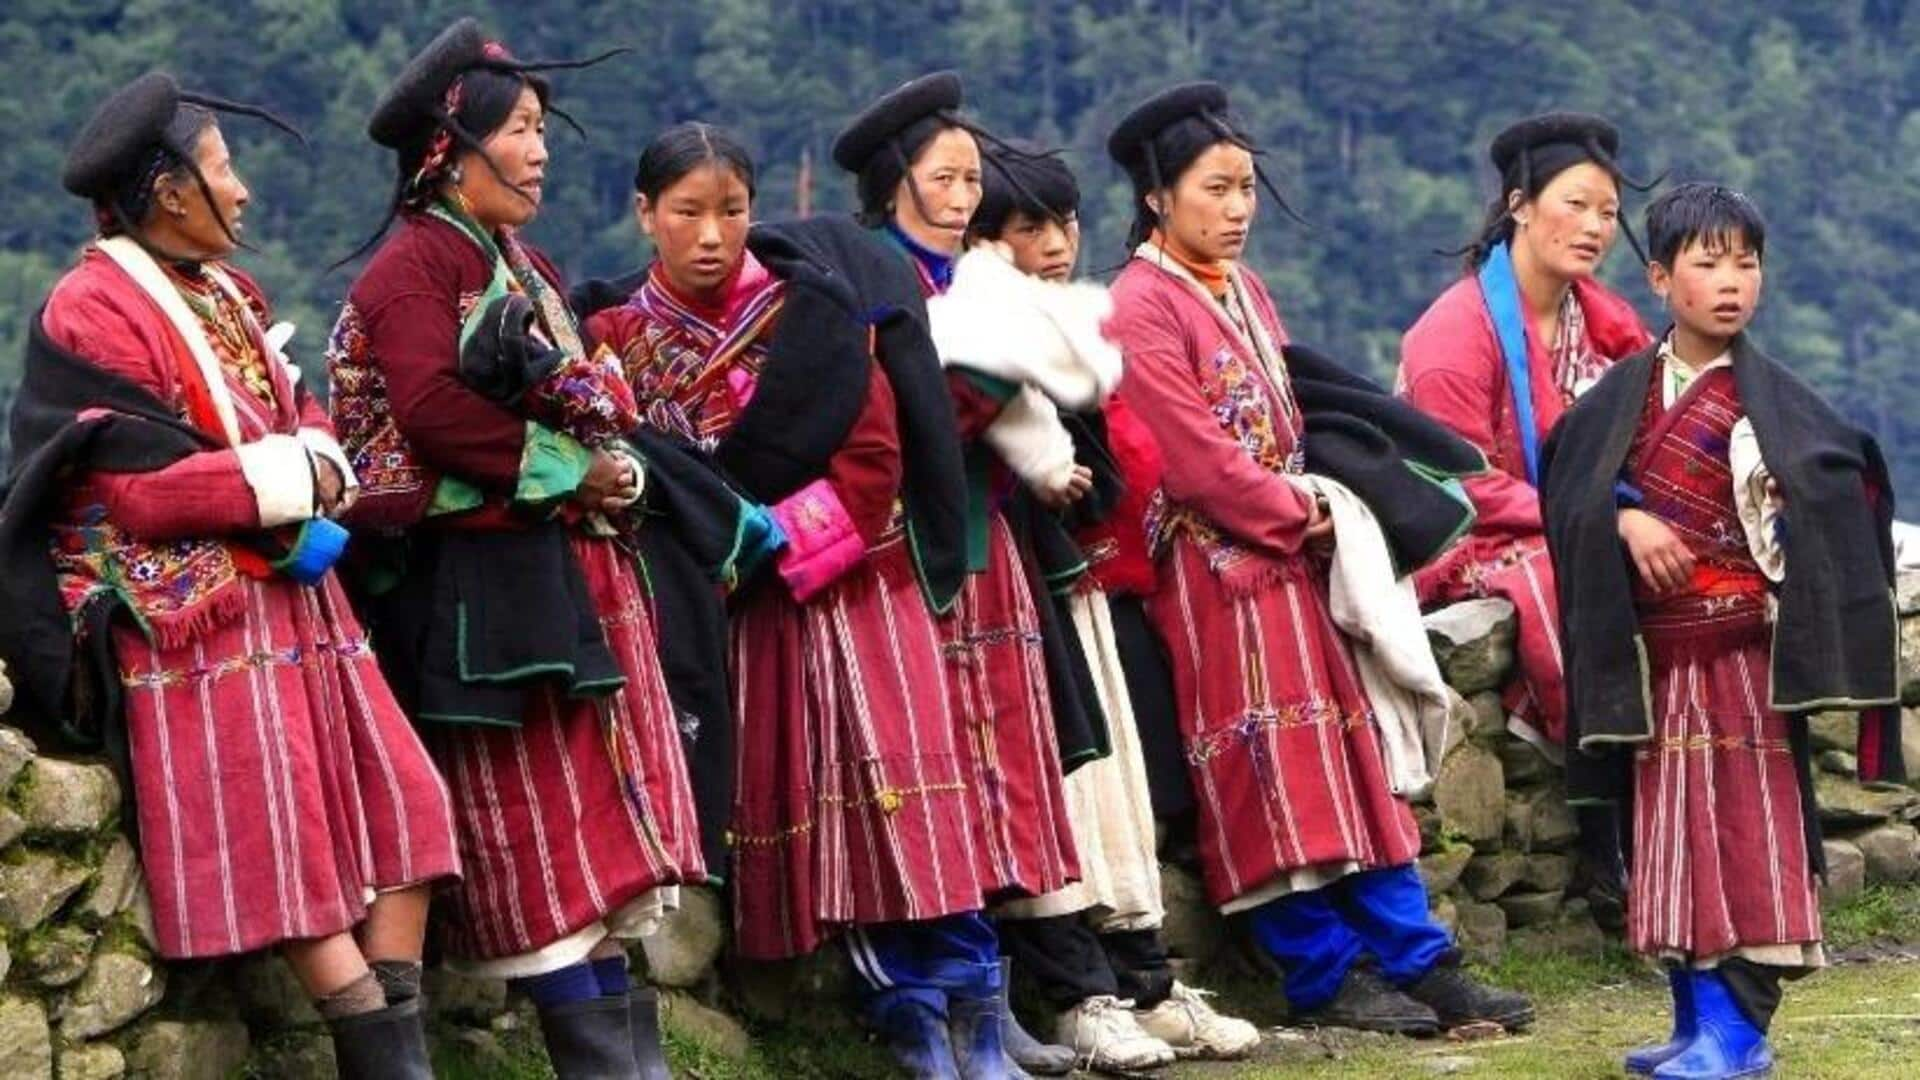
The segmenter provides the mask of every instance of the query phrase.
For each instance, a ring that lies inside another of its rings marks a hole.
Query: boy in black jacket
[[[1628,1072],[1671,1080],[1765,1075],[1773,1063],[1765,1032],[1780,998],[1780,982],[1824,964],[1815,877],[1820,842],[1810,787],[1804,714],[1815,709],[1879,707],[1897,702],[1897,639],[1891,593],[1890,495],[1878,448],[1746,338],[1762,285],[1766,224],[1750,199],[1725,187],[1689,182],[1660,197],[1647,211],[1651,286],[1672,314],[1672,327],[1656,346],[1618,365],[1564,418],[1548,443],[1542,497],[1560,590],[1569,661],[1571,794],[1576,798],[1631,797],[1633,854],[1628,899],[1628,944],[1669,964],[1675,1027],[1670,1042],[1627,1054]],[[1880,718],[1872,713],[1862,723],[1862,775],[1898,773],[1897,743],[1888,748]]]

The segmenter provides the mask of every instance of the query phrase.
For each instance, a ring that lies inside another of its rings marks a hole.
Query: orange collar
[[[1187,258],[1171,246],[1162,232],[1155,230],[1150,239],[1157,247],[1189,272],[1216,298],[1224,297],[1228,293],[1230,262],[1201,263]]]

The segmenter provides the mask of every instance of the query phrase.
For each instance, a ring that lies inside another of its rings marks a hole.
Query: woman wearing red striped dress
[[[1176,87],[1140,105],[1114,130],[1108,148],[1134,184],[1136,249],[1112,288],[1115,310],[1111,332],[1122,345],[1126,367],[1119,394],[1150,430],[1163,455],[1164,473],[1148,525],[1161,576],[1149,615],[1169,648],[1186,754],[1198,803],[1198,843],[1208,893],[1227,912],[1245,912],[1257,940],[1286,970],[1286,998],[1298,1018],[1417,1035],[1480,1019],[1523,1027],[1533,1014],[1525,997],[1481,987],[1464,975],[1447,932],[1432,922],[1425,888],[1413,866],[1420,840],[1409,806],[1392,789],[1381,738],[1350,649],[1329,615],[1327,556],[1336,540],[1327,508],[1296,479],[1304,468],[1303,426],[1281,351],[1286,335],[1261,281],[1240,262],[1254,217],[1257,173],[1248,137],[1229,119],[1226,94],[1216,83]]]
[[[467,880],[450,898],[444,938],[450,963],[475,974],[509,979],[536,1003],[551,1061],[561,1076],[656,1075],[662,1070],[653,993],[630,987],[623,941],[649,933],[678,905],[678,885],[706,879],[681,739],[660,666],[653,610],[621,525],[644,480],[637,455],[586,419],[614,420],[632,408],[616,363],[587,352],[554,267],[517,234],[537,213],[548,163],[544,134],[549,90],[538,65],[521,63],[462,19],[407,64],[374,113],[369,132],[398,156],[397,223],[353,284],[330,343],[334,417],[362,478],[362,601],[381,643],[381,660],[448,778]],[[505,379],[559,372],[577,400],[581,422],[567,424],[528,395],[482,393],[481,372]]]
[[[181,90],[169,75],[149,73],[106,100],[73,145],[62,182],[95,206],[101,232],[53,290],[32,329],[23,386],[12,419],[19,465],[0,522],[7,627],[0,648],[20,679],[27,704],[105,749],[130,771],[157,949],[168,959],[214,957],[277,947],[334,1030],[337,1059],[346,1076],[429,1077],[417,996],[429,883],[458,872],[448,793],[382,677],[330,566],[346,536],[330,519],[355,499],[357,483],[317,402],[300,386],[260,288],[230,263],[249,198],[211,111],[264,112]]]

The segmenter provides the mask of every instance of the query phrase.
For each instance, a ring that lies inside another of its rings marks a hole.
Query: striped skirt
[[[605,698],[572,700],[545,686],[530,692],[526,717],[518,727],[438,725],[428,740],[452,791],[465,880],[451,896],[443,936],[450,957],[467,963],[533,953],[616,913],[657,887],[704,881],[705,873],[682,743],[658,659],[653,614],[633,564],[610,540],[576,537],[572,547],[627,685]]]
[[[331,574],[312,588],[281,579],[246,582],[246,608],[231,621],[181,646],[160,649],[132,627],[115,627],[114,638],[122,679],[140,843],[159,951],[169,959],[221,956],[349,930],[365,917],[369,894],[459,873],[446,789],[410,723],[394,700],[342,592]]]
[[[1319,878],[1353,869],[1385,868],[1406,864],[1419,854],[1419,832],[1409,807],[1391,791],[1379,735],[1350,653],[1327,609],[1325,569],[1304,556],[1274,561],[1249,587],[1229,589],[1212,571],[1202,550],[1179,538],[1161,564],[1161,587],[1150,603],[1149,614],[1168,646],[1187,758],[1198,805],[1197,841],[1210,900],[1220,905],[1293,878]]]
[[[1543,535],[1514,539],[1469,536],[1453,554],[1416,574],[1422,606],[1428,608],[1471,599],[1498,597],[1514,603],[1517,616],[1516,667],[1518,677],[1510,682],[1504,694],[1504,704],[1515,732],[1557,762],[1564,757],[1567,706],[1555,575]]]
[[[1634,851],[1628,895],[1628,942],[1638,952],[1703,960],[1742,950],[1819,942],[1820,916],[1807,843],[1798,770],[1789,742],[1789,719],[1768,709],[1770,669],[1769,640],[1762,625],[1743,643],[1715,646],[1649,639],[1656,728],[1654,739],[1637,750],[1634,765]]]
[[[732,824],[735,948],[747,959],[776,959],[809,953],[847,925],[925,919],[979,909],[983,891],[973,850],[974,812],[944,692],[938,631],[921,595],[903,533],[870,550],[865,562],[804,606],[771,581],[749,598],[732,621],[738,723],[735,810]]]
[[[1079,877],[1037,615],[1015,542],[1004,518],[996,513],[990,518],[987,569],[969,575],[952,612],[942,623],[948,692],[977,814],[976,854],[991,898],[1036,896],[1056,891]]]
[[[1003,918],[1039,918],[1088,911],[1101,933],[1158,929],[1164,918],[1154,816],[1147,772],[1107,595],[1096,588],[1076,592],[1068,601],[1075,630],[1086,655],[1110,737],[1111,754],[1080,766],[1065,778],[1068,813],[1082,879],[1038,898],[1009,901],[994,913]]]

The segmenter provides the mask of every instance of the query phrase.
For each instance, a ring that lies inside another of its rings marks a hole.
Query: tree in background
[[[1272,286],[1291,331],[1385,377],[1392,371],[1400,332],[1458,271],[1458,262],[1432,253],[1465,241],[1493,191],[1485,143],[1510,118],[1554,107],[1603,112],[1622,127],[1630,170],[1726,181],[1752,194],[1772,220],[1767,300],[1756,333],[1849,414],[1881,437],[1906,499],[1920,499],[1920,383],[1904,356],[1920,320],[1920,16],[1903,0],[1809,4],[1767,0],[1736,6],[1605,0],[1564,8],[1485,2],[1146,0],[772,0],[393,3],[388,0],[11,0],[0,20],[0,69],[34,73],[0,89],[0,123],[14,135],[0,162],[0,387],[15,380],[26,326],[43,292],[91,231],[87,211],[57,186],[65,142],[106,92],[146,68],[163,65],[194,84],[263,101],[304,126],[311,151],[235,127],[238,158],[254,191],[246,262],[301,328],[294,350],[312,371],[351,271],[324,272],[372,229],[392,178],[363,125],[380,88],[415,46],[459,14],[475,14],[531,58],[629,44],[635,53],[593,70],[557,75],[558,101],[590,130],[584,143],[561,124],[552,127],[553,176],[535,234],[572,277],[621,273],[646,258],[631,221],[632,160],[648,134],[680,118],[706,118],[740,132],[766,165],[760,204],[769,215],[791,211],[808,157],[815,210],[848,207],[852,183],[826,163],[826,145],[847,115],[886,88],[930,68],[953,67],[965,74],[973,110],[995,129],[1063,146],[1083,182],[1089,267],[1116,266],[1128,218],[1125,183],[1103,154],[1104,134],[1128,106],[1166,83],[1205,76],[1225,82],[1267,151],[1265,163],[1310,227],[1295,226],[1268,206],[1250,256]],[[1606,274],[1658,322],[1631,255],[1622,247]]]

